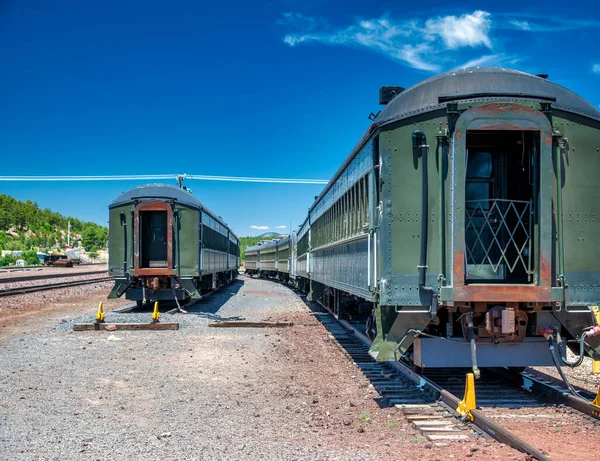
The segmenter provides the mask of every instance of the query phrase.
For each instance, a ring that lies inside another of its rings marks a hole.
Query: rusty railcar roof
[[[541,77],[512,69],[489,67],[477,67],[456,70],[436,75],[417,84],[400,93],[383,109],[373,123],[378,127],[419,114],[444,108],[448,102],[457,102],[476,99],[492,101],[510,99],[519,99],[552,103],[552,107],[600,121],[600,111],[580,96],[568,89]]]
[[[600,122],[600,111],[580,96],[568,89],[541,77],[512,69],[493,67],[475,67],[456,70],[436,75],[412,86],[395,96],[377,116],[358,142],[344,162],[312,205],[310,211],[320,201],[359,151],[378,130],[392,123],[418,115],[442,109],[450,102],[519,100],[525,101],[548,102],[554,108],[586,117]]]
[[[109,205],[109,209],[126,204],[131,203],[137,200],[152,199],[162,199],[173,200],[178,203],[203,211],[229,230],[233,234],[225,222],[188,191],[181,188],[165,184],[147,184],[128,190],[113,200],[113,202]]]

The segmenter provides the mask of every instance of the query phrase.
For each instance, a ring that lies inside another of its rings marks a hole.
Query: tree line
[[[89,251],[92,247],[105,248],[108,240],[108,228],[95,223],[82,221],[73,217],[66,217],[47,208],[41,209],[36,202],[28,200],[24,202],[0,193],[0,250],[29,250],[35,246],[45,250],[66,245],[67,239],[68,222],[71,222],[71,231],[72,241],[81,240],[82,245]]]

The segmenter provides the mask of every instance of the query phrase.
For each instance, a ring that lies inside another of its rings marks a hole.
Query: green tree
[[[82,236],[82,244],[84,248],[88,251],[97,243],[98,237],[95,227],[89,226],[83,231]]]
[[[27,265],[31,265],[36,266],[40,264],[39,257],[38,259],[37,252],[34,250],[28,250],[30,251],[25,251],[21,258],[25,261]]]
[[[9,255],[6,255],[0,258],[0,266],[6,267],[7,266],[11,266],[15,264],[16,259]]]

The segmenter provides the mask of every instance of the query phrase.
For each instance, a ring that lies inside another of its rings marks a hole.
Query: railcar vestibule
[[[534,232],[536,221],[535,192],[538,180],[539,131],[486,131],[472,130],[467,133],[467,164],[465,182],[465,248],[466,254],[465,283],[531,283],[534,269]]]

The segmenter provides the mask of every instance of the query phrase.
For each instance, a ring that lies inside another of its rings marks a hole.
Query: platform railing
[[[480,271],[486,266],[491,267],[494,273],[497,274],[502,265],[511,273],[521,266],[527,274],[531,274],[532,227],[533,223],[532,201],[527,201],[500,199],[466,200],[465,235],[472,237],[466,239],[465,246],[467,256],[466,261],[468,265],[475,265],[476,271]]]

